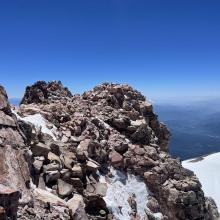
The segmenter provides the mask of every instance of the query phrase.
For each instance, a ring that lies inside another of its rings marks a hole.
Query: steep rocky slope
[[[31,198],[31,202],[19,202],[18,219],[134,219],[168,219],[172,220],[201,219],[207,220],[216,219],[216,207],[204,197],[199,181],[192,172],[182,167],[179,161],[171,158],[168,153],[169,133],[165,125],[159,122],[151,105],[140,92],[127,85],[105,83],[81,95],[72,95],[67,88],[64,88],[60,82],[47,82],[40,81],[27,88],[20,107],[13,110],[14,116],[10,111],[4,89],[0,104],[6,108],[8,116],[13,118],[15,124],[13,128],[9,127],[2,122],[1,129],[14,129],[18,134],[20,144],[16,144],[16,150],[24,152],[25,158],[28,165],[31,179],[28,192]],[[27,188],[18,186],[14,189],[25,195],[22,197],[29,198],[25,194]],[[12,177],[20,179],[24,173],[18,173]],[[7,130],[6,134],[11,137],[11,131]],[[11,186],[6,182],[0,182],[6,186]],[[14,155],[10,161],[16,162]],[[5,150],[7,145],[13,145],[3,143]],[[124,203],[120,202],[123,197]]]
[[[220,153],[215,153],[206,156],[187,160],[182,163],[184,167],[189,169],[195,172],[195,173],[201,182],[203,187],[204,192],[206,196],[211,196],[215,201],[217,205],[219,210],[220,210],[220,193],[219,189],[220,181],[220,175],[219,171],[220,167]]]

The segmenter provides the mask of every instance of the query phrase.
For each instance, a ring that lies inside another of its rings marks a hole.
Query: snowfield
[[[202,185],[202,188],[204,192],[206,197],[212,197],[215,201],[219,211],[220,209],[220,159],[220,153],[214,153],[216,154],[212,154],[205,157],[187,160],[182,162],[183,167],[193,171],[199,179]]]
[[[147,198],[149,194],[149,191],[146,186],[144,182],[142,181],[137,177],[133,175],[129,174],[127,176],[122,172],[119,171],[112,168],[111,167],[111,172],[114,176],[106,182],[105,178],[104,176],[100,176],[100,182],[102,182],[107,183],[107,187],[108,187],[106,195],[104,199],[109,209],[113,213],[116,220],[130,220],[130,214],[132,210],[128,202],[128,198],[134,193],[136,196],[137,207],[137,211],[140,216],[142,220],[146,219],[145,209],[146,210],[150,211],[147,207]],[[158,220],[162,219],[162,214],[160,213],[152,213],[153,216]],[[121,205],[121,212],[119,208]]]

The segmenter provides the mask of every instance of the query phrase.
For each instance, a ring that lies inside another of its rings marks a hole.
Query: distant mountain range
[[[171,131],[172,135],[170,147],[171,154],[175,157],[179,157],[184,160],[190,158],[208,154],[215,152],[220,152],[220,99],[213,100],[194,102],[187,105],[180,105],[158,104],[154,105],[154,109],[157,113],[159,115],[159,119],[165,123]]]
[[[20,104],[21,99],[19,98],[9,98],[9,102],[14,105],[17,106]]]

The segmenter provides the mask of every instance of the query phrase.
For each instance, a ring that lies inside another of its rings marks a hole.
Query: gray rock
[[[7,115],[2,111],[0,111],[0,125],[13,127],[17,127],[16,126],[14,119],[8,115]]]
[[[62,197],[65,197],[70,195],[73,191],[73,186],[66,182],[60,179],[58,179],[58,195]]]
[[[85,204],[83,200],[83,197],[82,196],[78,194],[74,194],[73,198],[69,200],[68,200],[67,204],[70,210],[70,212],[72,219],[77,220],[88,220],[88,218],[85,211]]]
[[[77,165],[75,165],[72,169],[72,175],[73,177],[77,177],[81,178],[83,175],[81,166]]]
[[[97,195],[99,195],[103,197],[105,197],[107,192],[107,184],[105,183],[97,183],[96,186],[96,191],[95,191]]]

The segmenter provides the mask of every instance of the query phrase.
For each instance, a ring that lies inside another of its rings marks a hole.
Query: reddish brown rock
[[[122,155],[121,155],[117,152],[116,151],[112,151],[110,154],[111,165],[116,168],[122,167],[123,165],[123,159]]]

